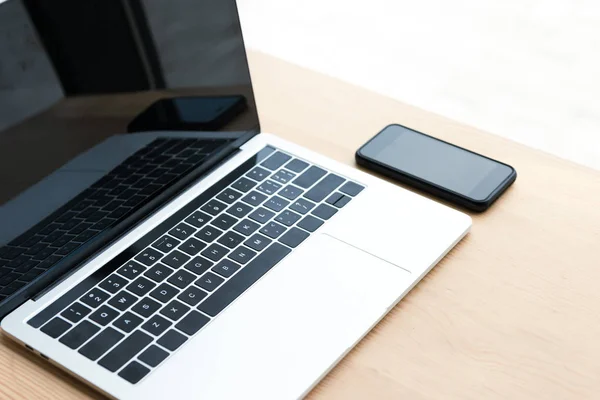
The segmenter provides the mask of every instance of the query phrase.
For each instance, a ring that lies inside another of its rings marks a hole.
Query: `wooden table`
[[[509,163],[517,169],[519,176],[512,188],[486,213],[473,216],[473,231],[316,387],[309,397],[340,399],[580,399],[600,397],[600,195],[600,173],[319,74],[289,64],[265,55],[253,53],[251,57],[252,72],[263,129],[350,164],[358,147],[388,123],[397,122]],[[98,394],[54,367],[38,359],[3,336],[0,349],[0,398],[102,398]]]

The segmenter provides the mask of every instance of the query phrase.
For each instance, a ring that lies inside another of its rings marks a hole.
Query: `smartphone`
[[[152,104],[135,118],[128,126],[128,132],[138,132],[160,130],[189,131],[218,131],[226,125],[247,108],[247,102],[244,96],[238,95],[230,96],[196,96],[167,98],[159,100]]]
[[[356,152],[356,160],[358,164],[413,187],[474,211],[485,211],[516,179],[517,174],[513,167],[425,134],[400,125],[394,124],[386,127]]]

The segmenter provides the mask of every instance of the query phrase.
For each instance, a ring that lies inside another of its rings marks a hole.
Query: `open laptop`
[[[236,8],[234,0],[101,2],[10,0],[0,6],[0,21],[6,13],[40,45],[38,52],[25,49],[11,53],[18,66],[21,58],[36,60],[34,77],[15,67],[8,81],[46,92],[40,97],[17,89],[0,95],[4,103],[22,105],[5,116],[0,134],[1,191],[0,196],[0,313],[5,334],[112,398],[242,398],[279,399],[303,397],[468,231],[472,222],[468,216],[260,130]],[[158,120],[166,123],[159,132],[151,129]]]

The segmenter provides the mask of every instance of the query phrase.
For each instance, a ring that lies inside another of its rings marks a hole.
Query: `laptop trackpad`
[[[172,395],[172,387],[164,382],[178,382],[177,385],[191,385],[198,398],[276,398],[298,398],[333,365],[385,312],[408,288],[412,274],[325,234],[316,234],[275,267],[162,366],[152,376],[141,383],[141,389],[150,391],[157,397]]]

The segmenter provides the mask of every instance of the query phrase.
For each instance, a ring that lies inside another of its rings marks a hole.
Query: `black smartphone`
[[[128,126],[128,133],[160,130],[189,131],[218,131],[231,121],[247,108],[247,102],[244,96],[238,95],[230,96],[195,96],[168,98],[158,100],[137,116]]]
[[[397,124],[388,126],[371,139],[356,152],[356,160],[358,164],[438,197],[475,211],[485,211],[516,179],[517,173],[513,167],[425,134]]]

